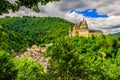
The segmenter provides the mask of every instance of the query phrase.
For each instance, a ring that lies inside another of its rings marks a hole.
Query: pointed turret
[[[70,37],[74,36],[78,36],[81,37],[79,36],[86,37],[96,36],[96,37],[101,35],[104,34],[100,31],[93,31],[89,30],[87,22],[85,19],[85,18],[82,19],[84,20],[76,24],[75,25],[73,28],[74,29],[70,29],[69,27],[69,32],[68,36]]]
[[[85,18],[83,18],[83,21],[85,21]]]
[[[83,21],[81,22],[80,29],[88,29],[88,25],[85,19],[83,17]]]

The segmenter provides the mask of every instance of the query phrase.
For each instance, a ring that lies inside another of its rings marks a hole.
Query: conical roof
[[[76,29],[80,29],[79,23],[75,24],[74,28]]]
[[[81,21],[80,24],[80,29],[88,29],[88,25],[86,21],[86,20],[83,19],[82,23]]]

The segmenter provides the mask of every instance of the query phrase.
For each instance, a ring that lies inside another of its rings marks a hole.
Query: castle
[[[81,37],[79,36],[86,37],[96,37],[104,34],[103,33],[103,32],[99,30],[89,30],[88,25],[86,21],[87,20],[82,19],[84,20],[76,24],[75,25],[72,30],[72,28],[69,29],[69,33],[68,36],[70,37],[74,36],[78,36]]]

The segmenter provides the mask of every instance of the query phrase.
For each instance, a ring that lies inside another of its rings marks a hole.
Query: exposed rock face
[[[44,72],[46,72],[46,68],[49,60],[48,58],[44,58],[43,55],[44,52],[46,52],[47,48],[52,45],[51,43],[51,45],[44,47],[40,47],[36,45],[34,45],[30,48],[27,48],[27,51],[18,55],[18,56],[15,57],[19,59],[26,57],[29,57],[34,59],[35,61],[40,63],[40,64],[44,66]]]

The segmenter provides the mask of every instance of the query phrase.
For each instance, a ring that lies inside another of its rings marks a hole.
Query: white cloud
[[[12,12],[12,10],[9,11],[9,14],[4,14],[1,16],[0,17],[10,16],[11,17],[16,17],[29,16],[41,16],[39,14],[31,10],[24,7],[21,7],[19,11],[15,12],[17,13]]]
[[[59,17],[64,16],[64,11],[62,11],[60,10],[60,6],[59,2],[51,3],[52,2],[48,3],[48,4],[43,6],[41,5],[39,6],[41,11],[39,14],[41,16],[52,16]],[[58,7],[58,5],[59,5],[59,6]]]
[[[120,28],[115,28],[111,26],[116,26],[120,25],[120,1],[118,0],[86,0],[88,1],[84,0],[60,0],[60,2],[52,2],[51,4],[51,2],[46,5],[43,6],[39,4],[39,9],[40,7],[41,12],[38,14],[29,9],[27,9],[23,7],[18,11],[19,12],[14,13],[11,11],[10,10],[10,14],[5,14],[2,16],[24,16],[22,15],[31,16],[52,16],[61,17],[73,22],[77,22],[83,19],[83,15],[78,14],[74,13],[67,13],[72,9],[83,10],[87,9],[91,9],[96,8],[99,14],[105,14],[109,15],[109,18],[86,18],[87,21],[89,25],[90,29],[98,29],[102,30],[105,34],[119,32],[120,30]],[[16,0],[10,0],[9,1],[13,2]]]
[[[120,26],[120,16],[111,16],[108,18],[89,18],[85,17],[86,21],[87,21],[90,29],[96,29],[101,30],[106,34],[119,32],[120,30],[120,28],[115,28],[112,26]],[[82,21],[82,20],[84,17],[84,16],[80,14],[76,14],[75,12],[71,13],[67,13],[65,17],[65,19],[69,20],[75,23],[81,21]]]
[[[81,20],[85,17],[81,14],[76,14],[75,12],[69,13],[69,12],[65,14],[65,19],[69,20],[70,21],[75,23],[81,21],[83,21]]]

